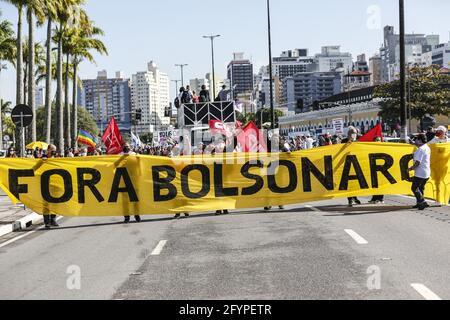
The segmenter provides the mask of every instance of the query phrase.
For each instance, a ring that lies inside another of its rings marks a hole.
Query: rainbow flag
[[[89,132],[82,129],[80,129],[77,141],[78,141],[78,143],[86,145],[91,147],[94,148],[97,146],[97,139],[90,133]]]

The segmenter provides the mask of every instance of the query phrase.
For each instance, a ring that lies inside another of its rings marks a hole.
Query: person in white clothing
[[[415,173],[412,186],[412,190],[417,200],[417,204],[413,207],[422,211],[429,207],[429,206],[424,197],[425,187],[431,175],[431,150],[427,143],[427,139],[424,134],[420,134],[415,138],[415,143],[418,148],[414,155],[414,165],[408,170],[416,172]]]
[[[434,139],[433,139],[428,143],[429,145],[436,144],[450,143],[450,138],[447,137],[447,129],[443,126],[441,126],[436,129],[436,135]]]
[[[306,148],[304,148],[308,150],[313,149],[314,140],[311,138],[312,137],[308,135],[305,141],[306,143]]]

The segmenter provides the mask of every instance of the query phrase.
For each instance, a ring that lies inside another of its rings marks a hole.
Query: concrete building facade
[[[155,62],[152,61],[148,63],[148,67],[146,71],[136,73],[132,77],[131,93],[132,101],[132,111],[134,112],[139,109],[142,111],[142,120],[137,124],[136,129],[138,134],[145,134],[159,130],[162,127],[168,127],[170,124],[170,118],[165,117],[165,109],[170,106],[170,93],[169,95],[170,81],[168,75],[159,70]]]
[[[118,124],[119,128],[122,132],[130,132],[131,128],[131,123],[130,80],[123,78],[123,74],[118,72],[115,78],[108,78],[107,72],[104,70],[99,72],[96,79],[82,80],[82,88],[78,88],[78,105],[84,107],[93,117],[102,133],[107,127],[111,118],[114,116]]]

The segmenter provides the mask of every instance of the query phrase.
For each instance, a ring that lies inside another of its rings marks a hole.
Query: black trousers
[[[384,195],[376,195],[372,197],[372,201],[384,201]]]
[[[429,179],[425,179],[416,177],[414,177],[412,187],[412,189],[411,189],[415,196],[417,200],[417,204],[421,204],[421,203],[425,202],[424,194],[425,190],[426,183],[427,183]]]
[[[53,221],[55,221],[56,217],[56,215],[46,215],[42,216],[44,217],[44,224],[49,224]]]

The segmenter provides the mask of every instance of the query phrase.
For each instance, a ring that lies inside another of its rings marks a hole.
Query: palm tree
[[[11,23],[5,20],[6,21],[0,21],[0,76],[3,69],[6,69],[6,65],[3,65],[2,61],[5,61],[15,64],[14,59],[16,52],[15,53],[16,48],[15,44],[14,33]],[[4,105],[0,94],[0,104],[2,112],[0,114],[0,144],[3,140],[3,134],[2,136],[3,130],[3,109]]]
[[[32,141],[36,141],[37,136],[36,131],[36,117],[35,94],[36,90],[35,79],[35,54],[34,37],[34,33],[36,26],[35,19],[35,15],[40,23],[43,23],[45,16],[44,9],[46,5],[43,0],[28,0],[27,3],[27,20],[29,29],[28,42],[29,51],[28,60],[28,105],[31,109],[33,113],[33,120],[31,126],[31,137]]]
[[[17,35],[16,49],[17,55],[16,69],[17,71],[16,76],[17,74],[16,81],[16,105],[24,103],[23,96],[23,85],[22,81],[23,77],[23,71],[22,66],[23,62],[23,58],[22,51],[23,53],[22,44],[22,24],[23,10],[29,0],[1,0],[8,3],[13,5],[17,8],[18,12]]]
[[[46,52],[46,79],[45,86],[46,90],[45,97],[46,119],[46,142],[50,144],[51,142],[51,121],[52,117],[51,94],[52,76],[52,72],[48,72],[52,66],[52,56],[51,52],[52,36],[52,24],[55,19],[57,19],[57,8],[61,6],[62,2],[59,0],[45,0],[46,7],[45,11],[45,15],[47,19],[47,29]]]
[[[104,31],[95,26],[93,21],[90,21],[88,17],[83,12],[80,26],[72,36],[70,44],[68,48],[72,56],[73,73],[72,84],[73,85],[72,92],[72,109],[71,113],[72,117],[72,136],[73,140],[72,143],[76,148],[76,141],[78,133],[77,104],[77,93],[78,75],[77,77],[78,68],[81,63],[85,59],[92,63],[96,63],[90,51],[93,50],[101,54],[108,54],[107,49],[103,42],[94,36],[104,35]]]
[[[23,70],[24,76],[23,80],[24,96],[24,100],[28,100],[26,99],[29,98],[29,79],[31,78],[34,83],[37,83],[36,78],[45,67],[45,56],[43,46],[39,43],[34,43],[34,63],[33,61],[34,66],[33,73],[32,71],[33,76],[30,78],[29,73],[31,70],[28,59],[23,62]],[[29,56],[30,52],[29,47],[29,42],[25,41],[23,45],[23,56]]]
[[[69,19],[72,19],[72,23],[73,24],[77,24],[72,18],[76,17],[75,13],[84,0],[61,0],[62,5],[57,7],[57,18],[58,24],[56,29],[55,38],[57,45],[58,43],[57,58],[57,90],[56,101],[57,123],[57,131],[58,131],[56,144],[60,150],[64,150],[64,111],[62,103],[63,99],[63,45],[64,35],[67,28]]]
[[[6,61],[11,63],[11,64],[15,65],[15,61],[14,61],[16,53],[15,38],[14,31],[10,22],[6,20],[0,22],[0,73],[1,71],[1,65],[2,61]],[[1,11],[0,14],[1,17]]]
[[[8,102],[4,102],[3,99],[0,99],[0,111],[1,109],[0,116],[0,143],[4,142],[3,141],[3,121],[2,119],[6,118],[6,115],[11,113],[11,102],[7,101]]]

